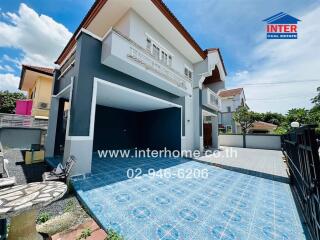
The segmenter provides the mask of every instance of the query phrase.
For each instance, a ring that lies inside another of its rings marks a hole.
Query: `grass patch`
[[[124,238],[116,232],[114,231],[115,230],[109,229],[107,232],[108,237],[104,240],[124,240]]]
[[[36,221],[39,225],[40,224],[47,222],[51,217],[51,214],[47,212],[43,212],[39,213],[39,214]]]
[[[79,240],[86,239],[90,236],[91,236],[92,232],[92,230],[88,228],[86,229],[84,229],[81,233],[81,235],[75,240]]]
[[[76,210],[77,206],[76,208],[76,202],[73,200],[68,200],[66,203],[66,204],[64,208],[64,213],[68,212],[72,212]]]

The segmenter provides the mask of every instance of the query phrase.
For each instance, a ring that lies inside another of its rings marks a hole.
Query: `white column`
[[[51,99],[50,113],[49,116],[47,135],[45,141],[45,156],[48,157],[54,157],[55,142],[56,134],[57,122],[59,107],[59,98],[54,96]]]
[[[219,131],[218,128],[218,116],[214,116],[216,117],[212,117],[212,147],[216,149],[220,148],[219,147],[218,132]]]

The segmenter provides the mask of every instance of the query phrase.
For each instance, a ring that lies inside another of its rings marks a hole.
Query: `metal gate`
[[[310,233],[313,239],[317,240],[320,239],[320,166],[319,155],[315,132],[316,125],[308,125],[296,129],[288,134],[282,136],[282,148],[284,153],[287,158],[290,176],[290,180],[292,185],[295,198],[297,199],[301,208]]]

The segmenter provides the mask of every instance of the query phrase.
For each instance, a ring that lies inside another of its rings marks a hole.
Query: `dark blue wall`
[[[164,109],[145,112],[141,113],[141,121],[142,125],[140,126],[142,139],[141,144],[141,148],[147,148],[159,150],[166,148],[170,150],[181,150],[181,108],[170,108],[168,109]]]
[[[96,110],[96,114],[94,138],[94,151],[101,149],[131,149],[135,148],[144,149],[148,148],[153,149],[164,149],[165,147],[170,150],[181,150],[181,117],[180,108],[173,108],[157,110],[145,112],[135,112],[112,108],[109,107],[97,106]]]
[[[96,108],[95,122],[94,141],[93,145],[95,151],[99,149],[131,149],[139,146],[139,142],[139,125],[138,113],[124,110],[101,106],[97,105]]]

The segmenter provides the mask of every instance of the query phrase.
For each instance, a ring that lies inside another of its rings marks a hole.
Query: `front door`
[[[212,124],[210,123],[205,123],[203,124],[204,136],[204,147],[207,148],[212,147]]]

